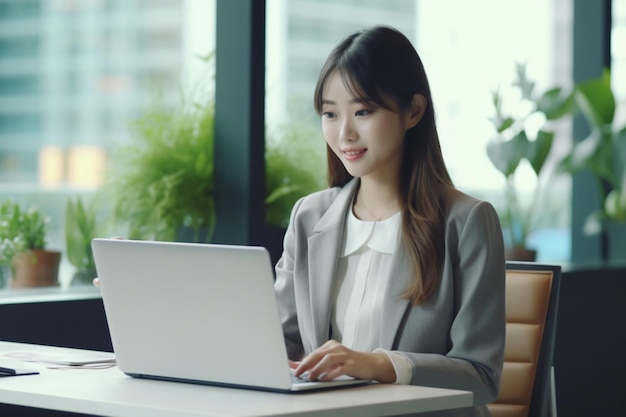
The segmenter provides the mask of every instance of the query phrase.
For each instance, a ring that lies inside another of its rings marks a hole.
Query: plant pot
[[[510,247],[506,249],[505,256],[507,261],[525,261],[532,262],[536,261],[536,256],[537,254],[536,250],[529,249],[524,247],[520,247],[516,246],[517,247]]]
[[[23,288],[49,286],[54,286],[58,285],[58,274],[61,256],[61,253],[57,251],[39,250],[33,250],[20,253],[15,256],[13,260],[13,269],[14,273],[10,282],[10,288]]]

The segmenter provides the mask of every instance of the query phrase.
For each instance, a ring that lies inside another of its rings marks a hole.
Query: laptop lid
[[[315,382],[293,385],[273,285],[274,276],[269,254],[264,247],[108,239],[93,239],[92,246],[107,320],[118,367],[129,376],[280,391],[302,390],[363,382],[349,379],[329,383]]]

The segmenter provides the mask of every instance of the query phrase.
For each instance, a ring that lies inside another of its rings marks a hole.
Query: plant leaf
[[[595,176],[608,181],[612,184],[615,184],[615,174],[613,168],[615,154],[612,144],[611,133],[603,132],[595,128],[587,138],[575,144],[570,154],[566,156],[560,164],[560,168],[563,172],[576,173],[588,168]]]
[[[605,70],[600,77],[581,83],[576,86],[576,92],[575,99],[579,108],[592,128],[600,128],[613,122],[616,105],[615,99],[611,89],[610,73]]]
[[[537,110],[545,114],[547,120],[556,120],[571,112],[574,107],[574,94],[570,92],[570,93],[561,88],[555,88],[548,90],[541,96],[537,102]]]
[[[516,63],[516,72],[517,80],[512,84],[519,87],[522,94],[522,98],[527,100],[531,100],[533,99],[532,95],[535,83],[529,80],[527,76],[526,67],[526,63]]]
[[[508,178],[514,173],[522,158],[526,157],[527,148],[529,142],[525,132],[523,130],[511,139],[506,141],[498,140],[493,140],[487,144],[487,154],[494,167]]]
[[[626,169],[626,125],[625,127],[616,133],[615,132],[614,140],[619,154],[620,160],[622,163],[622,170]],[[624,178],[623,182],[626,183],[626,178]]]
[[[550,152],[554,136],[554,133],[541,130],[537,134],[536,139],[528,144],[526,156],[536,175],[538,176]]]

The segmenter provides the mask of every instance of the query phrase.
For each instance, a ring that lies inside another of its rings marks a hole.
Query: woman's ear
[[[414,94],[411,103],[411,107],[407,113],[407,128],[411,128],[417,125],[423,116],[425,111],[428,104],[426,98],[421,94]]]

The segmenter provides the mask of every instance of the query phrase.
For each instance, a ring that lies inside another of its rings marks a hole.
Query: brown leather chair
[[[544,417],[549,415],[556,417],[553,364],[556,321],[561,272],[561,266],[540,264],[529,262],[511,262],[507,263],[506,280],[506,333],[504,366],[498,400],[488,405],[493,417]]]

